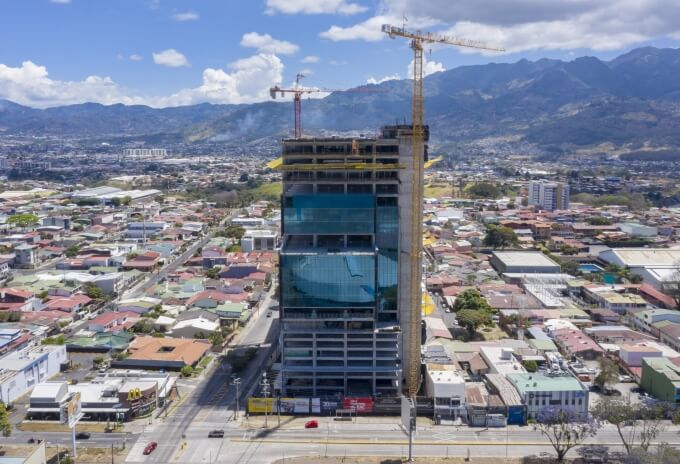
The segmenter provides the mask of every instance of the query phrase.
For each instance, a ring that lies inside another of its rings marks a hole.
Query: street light
[[[265,421],[264,427],[268,429],[268,404],[267,399],[269,384],[266,376],[266,372],[265,371],[262,375],[262,383],[261,383],[263,391],[264,398]]]
[[[239,377],[234,377],[232,381],[232,386],[233,384],[236,388],[236,404],[235,417],[238,421],[240,410],[239,395],[240,397],[239,391],[241,380]]]

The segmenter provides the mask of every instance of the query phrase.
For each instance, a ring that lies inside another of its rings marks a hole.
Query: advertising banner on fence
[[[252,397],[248,399],[248,412],[251,413],[261,413],[261,414],[274,412],[273,404],[275,400],[271,398],[258,398]]]
[[[335,414],[336,410],[340,407],[340,403],[338,401],[332,400],[321,400],[320,402],[321,412],[324,414]]]
[[[320,414],[321,412],[321,400],[318,398],[312,398],[311,409],[312,414]]]
[[[309,414],[309,408],[310,398],[280,398],[279,403],[280,412],[283,414]]]
[[[372,412],[375,414],[393,415],[397,415],[400,413],[401,401],[399,397],[378,397],[374,400]]]
[[[373,400],[369,397],[359,398],[345,397],[343,400],[343,409],[354,409],[357,414],[367,413],[371,413],[373,408]]]

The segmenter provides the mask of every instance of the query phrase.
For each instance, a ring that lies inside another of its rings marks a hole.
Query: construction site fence
[[[327,416],[340,415],[375,415],[393,416],[401,414],[401,397],[354,397],[332,398],[310,398],[298,397],[294,398],[280,397],[249,397],[247,404],[247,412],[252,415],[265,414],[306,415],[323,415]],[[417,398],[416,410],[418,415],[431,417],[434,413],[434,401],[430,398]]]

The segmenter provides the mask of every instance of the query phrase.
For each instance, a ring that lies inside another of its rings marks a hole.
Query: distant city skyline
[[[332,88],[343,88],[407,77],[411,55],[404,41],[391,41],[379,31],[383,22],[493,42],[509,50],[503,54],[484,55],[468,51],[434,47],[427,54],[426,72],[431,73],[464,65],[546,58],[569,60],[589,54],[606,60],[638,46],[680,47],[680,5],[670,0],[633,2],[564,0],[559,1],[519,0],[513,2],[426,0],[276,0],[238,1],[198,0],[5,0],[0,8],[3,21],[0,30],[0,98],[31,106],[46,107],[85,102],[139,104],[161,107],[205,103],[247,103],[269,100],[269,87],[275,84],[290,85],[299,71],[307,75],[305,85]]]

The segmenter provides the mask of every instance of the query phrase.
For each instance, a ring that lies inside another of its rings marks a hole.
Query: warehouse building
[[[647,357],[642,359],[642,375],[640,385],[644,390],[652,395],[656,398],[669,403],[680,404],[680,365],[677,365],[667,357],[660,358]]]
[[[497,272],[502,274],[511,273],[538,274],[536,273],[557,274],[561,272],[560,265],[540,252],[526,251],[494,251],[490,259],[491,264]]]

